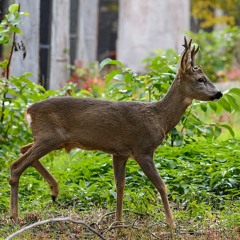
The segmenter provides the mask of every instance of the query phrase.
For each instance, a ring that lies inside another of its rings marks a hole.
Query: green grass
[[[165,181],[169,191],[169,197],[173,210],[173,214],[178,227],[172,236],[176,239],[199,239],[208,235],[213,237],[222,236],[218,239],[228,239],[232,236],[236,237],[239,233],[240,215],[240,140],[227,140],[225,141],[204,141],[192,143],[181,147],[160,146],[156,152],[154,159],[159,172]],[[106,213],[115,209],[116,193],[113,176],[111,156],[100,152],[89,152],[75,149],[68,155],[63,151],[58,151],[50,154],[42,159],[43,163],[56,178],[59,182],[60,192],[56,205],[51,202],[49,188],[46,183],[33,168],[29,168],[21,177],[19,195],[20,226],[11,225],[9,221],[9,192],[10,188],[8,184],[9,170],[9,164],[16,159],[16,152],[8,152],[5,158],[1,160],[0,189],[0,210],[1,214],[0,227],[0,237],[5,237],[21,226],[51,217],[64,216],[73,216],[84,220],[90,224],[96,222],[98,218]],[[138,239],[139,234],[145,238],[154,239],[153,233],[159,234],[165,232],[166,236],[170,237],[170,231],[165,227],[163,209],[159,195],[134,161],[130,159],[127,164],[126,185],[124,201],[124,208],[139,214],[126,211],[124,215],[125,224],[132,225],[134,222],[134,227],[123,229],[123,239]],[[81,226],[72,223],[60,224],[54,223],[27,231],[20,239],[30,239],[33,233],[37,240],[43,232],[47,239],[54,239],[58,236],[65,240],[73,228],[82,233],[82,239],[89,239],[83,237],[90,232]],[[114,213],[104,219],[105,236],[111,237],[112,231],[106,231],[114,221]],[[49,229],[53,228],[53,234]]]

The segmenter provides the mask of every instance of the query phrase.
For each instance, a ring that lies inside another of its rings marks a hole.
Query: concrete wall
[[[184,30],[189,30],[190,26],[190,4],[189,0],[123,0],[119,0],[120,7],[119,16],[119,24],[117,48],[117,58],[126,64],[135,71],[140,71],[144,68],[141,62],[144,58],[148,57],[150,52],[160,48],[164,49],[169,48],[173,48],[180,52],[183,50],[181,46],[183,42]]]

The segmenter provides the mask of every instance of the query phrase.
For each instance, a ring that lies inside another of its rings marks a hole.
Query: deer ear
[[[194,65],[194,59],[196,52],[197,54],[198,49],[196,50],[195,51],[195,46],[191,49],[192,38],[188,43],[185,36],[184,38],[184,43],[183,45],[185,49],[184,50],[181,56],[180,62],[179,71],[184,72],[186,72],[191,69]]]
[[[191,70],[192,65],[191,52],[189,48],[188,51],[187,49],[185,53],[184,51],[181,57],[179,70],[181,70],[181,72],[187,72],[190,68]]]

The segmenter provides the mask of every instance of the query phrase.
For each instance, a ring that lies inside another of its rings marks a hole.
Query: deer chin
[[[193,99],[188,97],[184,99],[184,103],[188,105],[190,105],[192,103]]]

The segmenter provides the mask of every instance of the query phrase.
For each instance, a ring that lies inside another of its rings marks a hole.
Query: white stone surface
[[[120,7],[119,16],[119,25],[117,49],[117,58],[126,64],[135,71],[139,71],[143,70],[142,60],[150,55],[149,54],[157,49],[162,49],[173,48],[180,52],[182,51],[182,47],[184,32],[185,30],[189,30],[190,26],[190,5],[189,0],[119,0]]]

